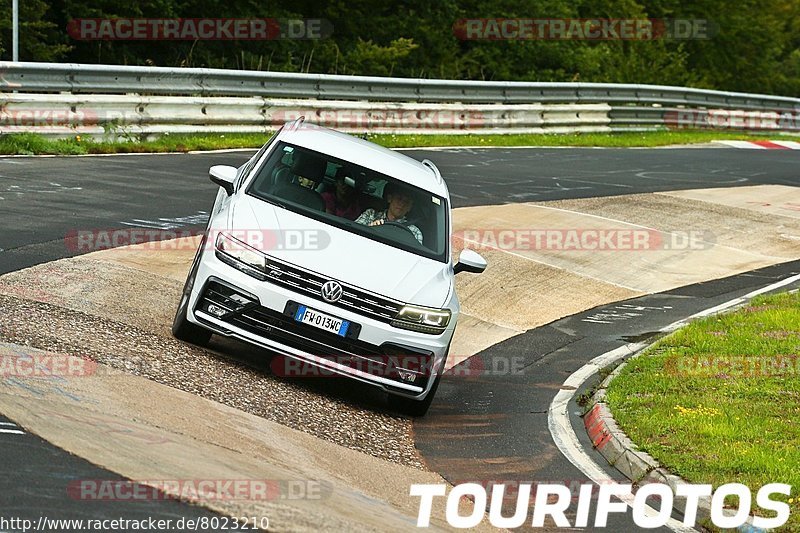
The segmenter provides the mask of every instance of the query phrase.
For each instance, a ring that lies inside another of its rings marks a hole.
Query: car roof
[[[317,125],[305,123],[297,126],[288,123],[281,133],[281,140],[299,146],[320,152],[374,170],[438,195],[448,197],[447,187],[433,169],[412,158],[370,142],[353,136]]]

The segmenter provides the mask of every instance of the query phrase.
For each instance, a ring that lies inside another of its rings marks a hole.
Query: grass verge
[[[671,145],[704,143],[716,140],[763,140],[769,138],[800,141],[800,136],[770,136],[726,131],[722,132],[702,131],[658,131],[635,133],[538,134],[481,135],[413,134],[406,135],[370,134],[365,137],[371,141],[390,148],[457,146],[553,146],[602,147],[654,147]],[[260,147],[269,138],[269,134],[195,134],[165,135],[153,140],[104,141],[78,136],[62,139],[52,139],[33,133],[0,135],[0,154],[32,155],[37,154],[67,155],[90,154],[184,152],[189,151]]]
[[[667,468],[691,482],[718,485],[735,482],[750,486],[754,501],[757,490],[767,483],[788,483],[796,491],[800,484],[800,331],[800,292],[759,297],[735,312],[697,321],[660,340],[640,356],[631,360],[608,387],[607,400],[616,420],[630,438]],[[790,519],[781,531],[800,531],[800,500],[795,492],[787,500],[791,507]]]

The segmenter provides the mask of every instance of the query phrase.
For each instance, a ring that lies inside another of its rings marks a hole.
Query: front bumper
[[[269,282],[257,280],[227,265],[209,252],[200,263],[187,314],[189,321],[207,328],[218,334],[236,338],[275,352],[284,357],[272,361],[273,373],[289,376],[332,375],[345,376],[380,387],[388,392],[423,399],[431,389],[434,379],[443,366],[455,322],[441,335],[433,335],[404,330],[383,322],[330,305],[320,299],[314,299]],[[344,337],[295,321],[293,314],[300,304],[349,321],[353,324]]]

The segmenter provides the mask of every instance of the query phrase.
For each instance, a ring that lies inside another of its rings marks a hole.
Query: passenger
[[[327,191],[321,194],[322,197],[325,202],[325,209],[327,213],[352,220],[356,219],[362,211],[359,200],[359,196],[356,190],[346,184],[344,176],[336,179],[335,189],[331,191]]]
[[[300,152],[295,155],[292,165],[291,170],[297,184],[304,188],[314,190],[319,182],[323,179],[326,167],[326,162],[322,159],[312,155]]]
[[[316,184],[314,181],[308,178],[300,176],[298,176],[297,179],[299,185],[305,188],[311,189],[312,190],[315,188]]]
[[[386,222],[392,222],[402,224],[412,232],[421,245],[423,242],[423,237],[422,233],[417,226],[408,223],[406,216],[413,207],[413,198],[410,192],[392,183],[387,183],[384,189],[384,198],[388,205],[387,209],[382,211],[377,211],[371,208],[366,210],[357,218],[355,222],[370,226],[382,225]]]

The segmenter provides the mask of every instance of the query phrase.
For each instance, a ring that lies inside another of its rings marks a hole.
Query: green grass
[[[769,136],[726,131],[722,132],[700,131],[656,131],[650,132],[604,133],[548,134],[468,135],[389,135],[379,134],[369,136],[369,140],[388,147],[463,146],[565,146],[588,147],[653,147],[680,144],[693,144],[710,142],[716,140],[762,140],[779,138],[785,140],[800,141],[800,136],[782,136],[775,134]]]
[[[552,146],[607,147],[652,147],[679,144],[705,143],[714,140],[760,140],[772,138],[800,141],[800,136],[760,135],[727,131],[720,132],[702,131],[659,131],[638,133],[535,134],[483,135],[410,134],[406,135],[370,134],[365,137],[371,141],[390,148],[445,146]],[[24,155],[43,154],[67,155],[121,153],[179,152],[206,150],[259,147],[269,138],[269,134],[193,134],[165,135],[153,140],[140,141],[135,139],[116,141],[103,141],[77,136],[65,139],[50,139],[34,133],[0,135],[0,154],[20,154]]]
[[[793,486],[790,519],[782,531],[800,531],[800,416],[800,293],[795,292],[756,298],[739,311],[697,321],[659,341],[640,356],[631,360],[609,386],[607,398],[615,419],[632,440],[670,470],[692,482],[719,485],[731,482],[745,483],[753,491],[754,503],[757,490],[766,483],[781,482]]]
[[[19,154],[23,155],[44,154],[65,155],[88,154],[129,153],[184,152],[195,150],[207,150],[241,148],[258,148],[269,138],[269,134],[238,134],[192,135],[188,134],[176,135],[165,135],[155,140],[141,141],[99,141],[83,136],[78,136],[62,139],[50,139],[34,133],[0,135],[0,154]]]

